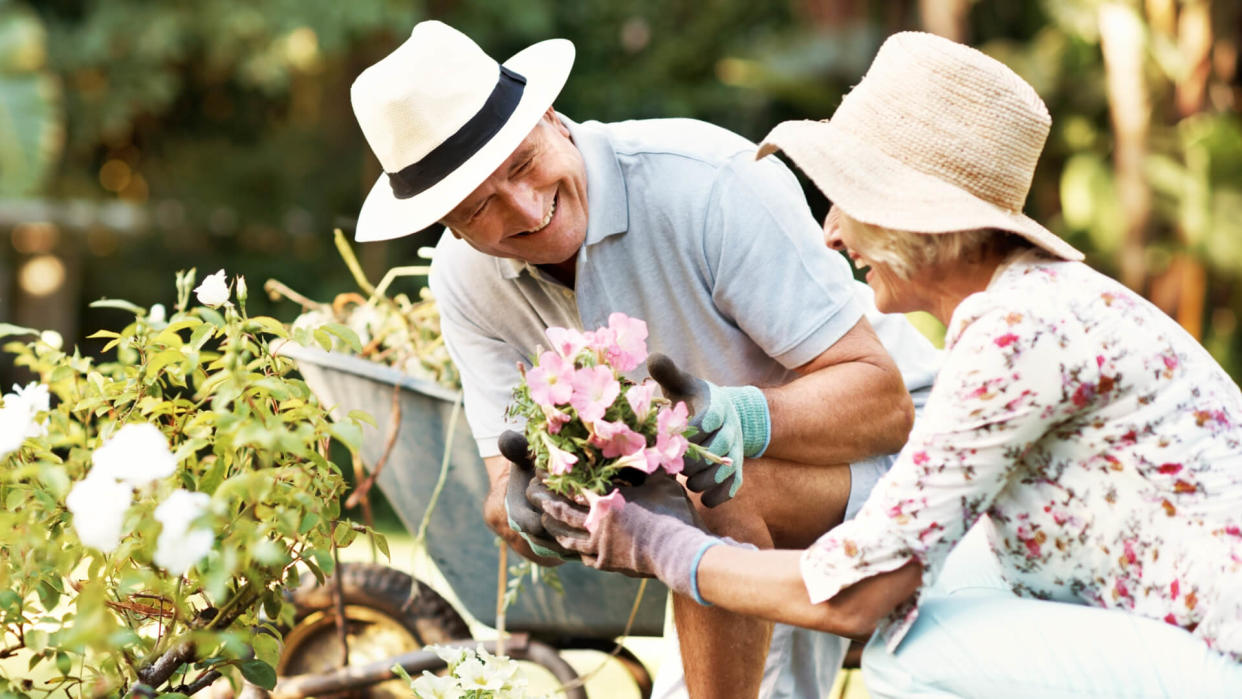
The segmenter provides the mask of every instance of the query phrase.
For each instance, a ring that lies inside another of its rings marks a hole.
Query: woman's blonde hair
[[[1003,231],[988,228],[931,234],[902,231],[866,223],[842,216],[839,225],[853,225],[857,232],[854,251],[878,263],[885,263],[900,278],[909,280],[919,268],[938,265],[952,260],[977,261],[993,255],[1002,256],[1017,249],[1034,247],[1030,242],[1019,236]]]

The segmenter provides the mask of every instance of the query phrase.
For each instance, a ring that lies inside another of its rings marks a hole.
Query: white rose
[[[167,439],[161,431],[153,425],[145,423],[132,423],[123,426],[116,434],[95,450],[92,458],[94,469],[91,474],[125,482],[131,487],[142,487],[156,480],[169,476],[175,471],[176,461],[169,448]]]
[[[115,549],[119,542],[125,513],[132,501],[132,489],[127,485],[119,483],[114,479],[106,476],[88,476],[73,487],[66,499],[66,506],[73,515],[73,526],[83,544],[107,553]]]
[[[48,422],[46,418],[41,422],[35,420],[36,415],[41,412],[47,412],[50,408],[50,393],[47,386],[32,381],[27,386],[23,387],[13,384],[13,392],[3,396],[5,409],[15,411],[14,415],[10,416],[7,422],[14,428],[23,421],[20,416],[25,416],[24,425],[19,442],[27,438],[46,436]]]
[[[183,575],[196,563],[209,553],[214,543],[213,531],[202,527],[190,529],[191,523],[206,511],[210,501],[207,494],[180,489],[170,494],[168,498],[155,509],[154,516],[163,526],[158,538],[154,559],[155,563],[169,572],[179,576]]]
[[[217,272],[206,277],[195,290],[196,296],[199,302],[210,307],[217,307],[228,302],[229,296],[229,291],[224,270],[222,269]]]
[[[164,328],[167,324],[166,308],[163,304],[157,303],[150,307],[147,317],[148,324],[155,328]]]
[[[28,432],[33,424],[33,420],[23,405],[17,404],[10,405],[6,400],[6,405],[0,409],[0,461],[17,450],[25,440]]]

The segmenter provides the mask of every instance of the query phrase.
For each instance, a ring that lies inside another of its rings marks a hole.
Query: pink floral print
[[[1007,580],[1017,595],[1125,610],[1185,628],[1222,653],[1242,662],[1242,393],[1208,353],[1175,322],[1125,287],[1079,263],[1055,261],[1031,251],[998,271],[987,289],[964,300],[954,312],[947,335],[945,362],[920,419],[892,470],[880,481],[857,517],[827,533],[803,555],[802,572],[813,602],[828,599],[852,583],[917,560],[925,567],[924,585],[934,581],[947,553],[979,518]],[[917,615],[917,598],[896,610],[880,630],[894,649]]]

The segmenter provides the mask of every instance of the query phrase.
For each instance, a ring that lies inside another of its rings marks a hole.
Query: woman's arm
[[[754,550],[721,545],[710,548],[702,557],[697,573],[698,588],[703,599],[732,611],[782,623],[815,629],[853,638],[866,638],[874,629],[877,623],[917,590],[921,582],[923,569],[917,561],[912,561],[893,571],[872,576],[843,589],[835,596],[819,604],[811,604],[800,570],[801,550]]]

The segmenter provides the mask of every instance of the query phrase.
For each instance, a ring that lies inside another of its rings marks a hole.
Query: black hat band
[[[387,173],[394,195],[397,199],[408,199],[433,186],[458,168],[477,152],[504,126],[520,101],[526,81],[525,77],[501,65],[497,84],[480,110],[458,130],[420,160],[394,173]]]

